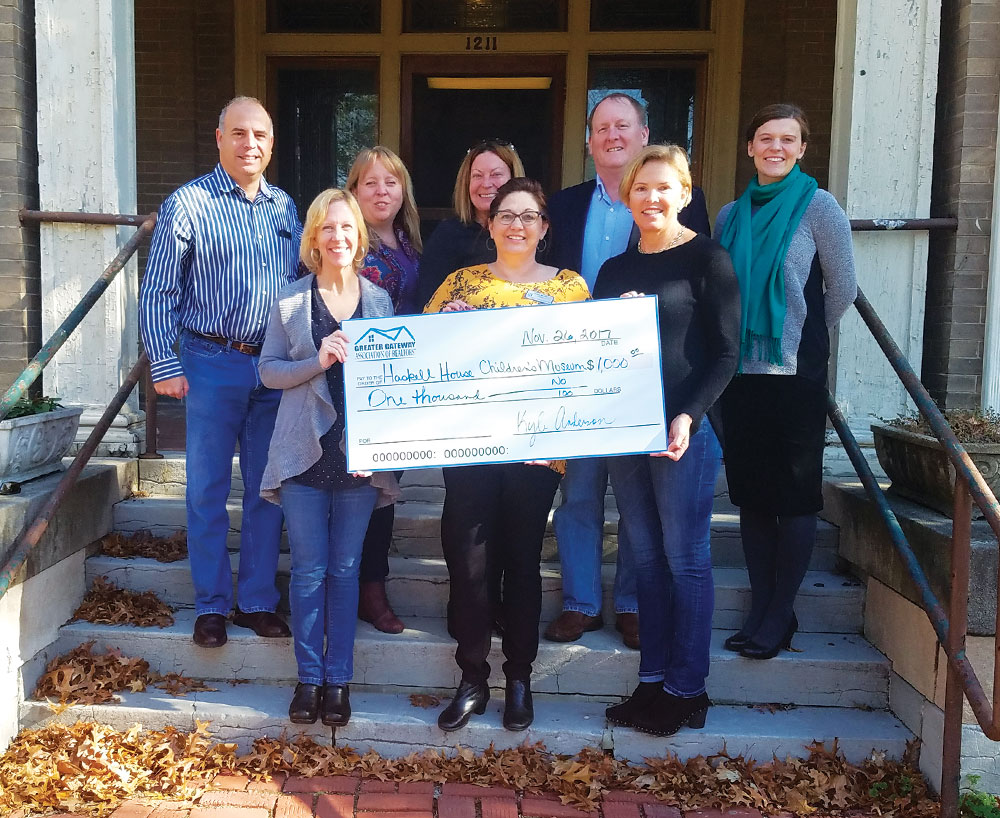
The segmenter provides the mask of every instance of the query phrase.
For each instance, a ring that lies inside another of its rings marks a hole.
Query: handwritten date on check
[[[342,328],[353,342],[345,367],[347,459],[350,472],[554,459],[661,451],[667,447],[656,298],[646,297],[375,319],[346,320]]]

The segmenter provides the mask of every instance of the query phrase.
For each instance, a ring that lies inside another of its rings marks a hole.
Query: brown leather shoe
[[[232,621],[235,625],[253,630],[259,636],[269,638],[279,638],[292,636],[289,628],[282,618],[273,612],[264,611],[249,613],[242,612],[237,608]]]
[[[639,615],[636,613],[618,613],[616,616],[616,629],[623,635],[623,642],[626,647],[637,650],[640,648],[639,629]]]
[[[544,635],[547,640],[558,642],[569,642],[578,640],[585,632],[600,630],[604,625],[601,615],[592,616],[576,611],[563,611],[545,630]]]
[[[371,624],[378,630],[385,633],[396,634],[401,633],[405,627],[401,620],[394,614],[387,597],[384,581],[360,582],[359,592],[358,618]]]
[[[227,641],[226,621],[225,617],[219,614],[204,614],[197,617],[193,631],[193,640],[197,646],[208,648],[217,648],[223,646]]]

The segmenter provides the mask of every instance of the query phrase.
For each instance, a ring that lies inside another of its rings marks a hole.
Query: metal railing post
[[[158,397],[154,387],[150,368],[147,367],[144,378],[145,436],[145,452],[138,457],[142,459],[162,459],[163,455],[157,452],[158,436],[157,421],[158,423],[157,401]]]
[[[967,480],[960,474],[955,476],[951,564],[951,595],[949,607],[948,654],[955,657],[965,657],[967,628],[971,554],[971,525],[972,503]],[[959,813],[963,711],[963,685],[961,677],[953,662],[949,661],[947,665],[942,754],[941,785],[941,818],[957,818]]]

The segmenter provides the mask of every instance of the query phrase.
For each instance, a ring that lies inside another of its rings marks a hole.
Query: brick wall
[[[38,209],[34,27],[34,0],[8,0],[0,6],[0,103],[0,389],[5,389],[23,369],[41,343],[39,245],[38,226],[21,227],[18,217],[19,208]]]
[[[987,282],[1000,83],[1000,3],[960,0],[942,5],[941,43],[931,213],[936,216],[957,216],[957,232],[931,232],[925,324],[922,380],[937,402],[946,408],[979,406],[982,387]]]
[[[135,0],[138,205],[141,214],[155,210],[166,196],[181,184],[212,169],[219,159],[214,134],[219,110],[234,94],[234,1],[175,0],[169,3]]]
[[[830,150],[837,0],[746,0],[745,8],[739,143],[736,191],[741,192],[753,174],[752,162],[747,158],[743,130],[756,111],[765,105],[777,102],[789,102],[801,106],[810,120],[811,136],[802,165],[804,170],[817,178],[821,187],[827,187]]]

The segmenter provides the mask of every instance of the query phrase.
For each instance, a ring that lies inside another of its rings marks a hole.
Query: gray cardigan
[[[312,335],[311,287],[315,276],[310,274],[282,288],[272,308],[259,362],[260,379],[266,387],[283,390],[260,490],[261,497],[276,504],[280,503],[280,488],[283,481],[301,474],[318,461],[322,453],[320,439],[333,425],[337,416],[330,394],[325,370],[320,366],[317,349]],[[391,316],[393,312],[390,295],[363,277],[359,277],[361,289],[361,314],[366,318]],[[379,490],[378,507],[395,501],[400,491],[393,472],[379,472],[372,475],[371,482]]]
[[[807,207],[790,243],[784,262],[784,274],[786,310],[782,336],[782,353],[784,365],[746,358],[742,362],[743,374],[768,374],[793,375],[797,373],[797,358],[807,313],[805,290],[814,259],[818,257],[822,272],[824,291],[823,297],[825,322],[829,328],[836,324],[858,296],[850,222],[837,201],[828,191],[817,189]],[[735,203],[729,203],[722,208],[716,219],[715,236],[720,234]]]

